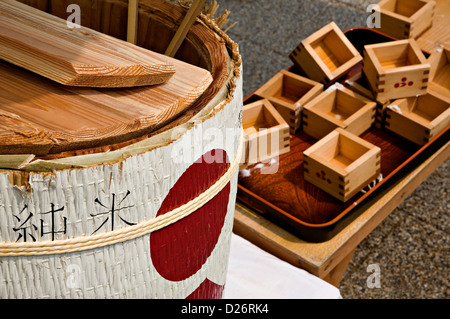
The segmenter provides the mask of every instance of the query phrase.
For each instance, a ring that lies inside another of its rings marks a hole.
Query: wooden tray
[[[291,136],[290,147],[290,152],[280,156],[278,160],[278,171],[273,174],[261,174],[259,167],[251,166],[247,168],[250,174],[240,174],[238,185],[238,201],[276,223],[304,240],[311,242],[322,242],[330,239],[363,212],[370,205],[377,200],[377,195],[387,188],[394,186],[403,176],[415,168],[450,139],[450,126],[445,129],[432,140],[422,147],[414,144],[382,128],[378,128],[374,125],[360,137],[381,148],[381,173],[384,178],[375,185],[357,194],[344,204],[303,179],[303,152],[318,141],[301,131]],[[366,28],[355,28],[347,30],[345,35],[361,53],[365,45],[396,40],[374,30]],[[341,83],[361,70],[361,63],[348,73],[345,77],[340,79]],[[252,94],[244,100],[244,104],[250,103],[260,99],[257,95]],[[292,66],[289,71],[303,75],[301,71]]]

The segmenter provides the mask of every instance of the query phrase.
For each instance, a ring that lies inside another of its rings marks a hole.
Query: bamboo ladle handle
[[[138,18],[139,0],[129,0],[128,7],[128,14],[127,35],[127,41],[133,44],[136,44],[138,24]]]
[[[174,37],[166,50],[165,55],[170,57],[174,57],[185,38],[192,25],[193,25],[197,17],[200,13],[204,7],[206,0],[194,0],[191,6],[176,33]]]

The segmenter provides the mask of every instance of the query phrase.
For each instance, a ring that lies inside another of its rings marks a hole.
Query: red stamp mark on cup
[[[409,87],[414,85],[414,82],[412,81],[407,81],[409,80],[405,77],[404,76],[401,80],[401,82],[395,84],[394,87],[397,88],[402,88],[408,86],[409,86]]]
[[[317,172],[316,175],[319,179],[321,179],[325,181],[329,184],[333,183],[332,182],[328,177],[327,179],[326,173],[322,170],[321,172]]]

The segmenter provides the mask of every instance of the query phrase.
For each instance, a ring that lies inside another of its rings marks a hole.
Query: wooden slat
[[[175,72],[173,60],[159,54],[84,27],[70,29],[65,20],[43,12],[13,0],[1,0],[0,5],[0,58],[31,71],[65,85],[88,87],[129,87],[160,84],[169,80]]]

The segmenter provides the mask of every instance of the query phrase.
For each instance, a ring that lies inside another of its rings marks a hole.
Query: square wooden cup
[[[364,50],[363,71],[367,79],[377,101],[389,100],[425,94],[427,90],[430,70],[431,67],[415,40],[411,39],[395,41],[370,45],[366,45]]]
[[[398,39],[417,38],[433,25],[432,24],[436,4],[435,1],[417,0],[383,0],[378,3],[378,8],[374,7],[374,11],[380,13],[380,26],[379,30]]]
[[[245,135],[245,151],[244,163],[249,165],[262,162],[290,151],[290,142],[289,127],[281,116],[267,99],[263,99],[243,106],[243,127]]]
[[[290,58],[297,67],[305,72],[308,77],[316,81],[326,84],[339,78],[362,60],[362,56],[339,28],[334,21],[319,30],[302,41],[290,55]]]
[[[339,200],[345,202],[365,187],[379,176],[380,172],[380,156],[381,152],[380,148],[343,129],[338,128],[326,136],[304,152],[304,176],[305,180],[313,184]]]
[[[323,91],[323,84],[317,82],[293,73],[286,70],[282,70],[255,92],[256,95],[268,99],[288,124],[290,128],[290,133],[293,134],[301,127],[301,112],[304,105]]]
[[[317,139],[320,139],[328,134],[336,128],[342,128],[347,130],[356,135],[359,135],[369,129],[375,119],[376,109],[376,102],[368,99],[351,90],[335,84],[305,105],[303,112],[303,131],[307,134]]]
[[[419,145],[424,145],[450,124],[450,98],[449,98],[430,92],[428,94],[417,97],[406,98],[397,100],[387,107],[386,114],[385,127],[389,130]]]
[[[437,51],[433,52],[430,56],[428,60],[431,66],[428,87],[428,91],[438,93],[445,96],[450,98],[450,48],[442,48]]]

